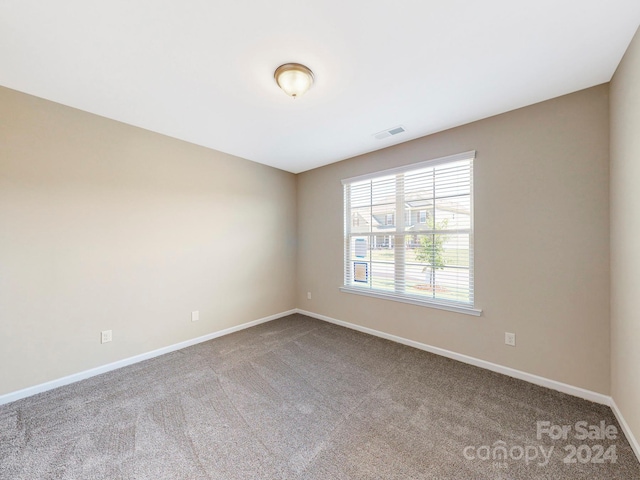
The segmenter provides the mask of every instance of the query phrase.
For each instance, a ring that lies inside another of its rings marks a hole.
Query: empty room
[[[0,0],[0,480],[479,479],[639,479],[640,472],[640,248],[640,3],[636,0],[541,0],[534,2],[276,0],[272,2]]]

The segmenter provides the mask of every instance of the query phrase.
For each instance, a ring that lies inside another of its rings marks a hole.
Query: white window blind
[[[344,180],[344,286],[341,290],[421,304],[428,304],[467,313],[480,314],[479,310],[474,309],[473,274],[473,163],[475,151],[460,154],[376,173]]]

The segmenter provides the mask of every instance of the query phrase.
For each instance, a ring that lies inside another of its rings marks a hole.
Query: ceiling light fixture
[[[294,99],[302,95],[312,86],[314,79],[313,72],[307,67],[303,65],[295,63],[289,63],[279,66],[274,73],[274,78],[281,89],[288,95],[294,98]]]

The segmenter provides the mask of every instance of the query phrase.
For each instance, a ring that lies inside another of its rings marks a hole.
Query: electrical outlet
[[[194,322],[199,320],[199,311],[192,311],[191,314],[191,321]]]
[[[112,341],[112,330],[101,331],[101,342],[102,344],[107,343]]]
[[[311,300],[312,296],[311,292],[307,292],[307,299],[310,300]]]
[[[516,334],[514,333],[505,332],[505,344],[511,346],[515,347],[516,345]]]

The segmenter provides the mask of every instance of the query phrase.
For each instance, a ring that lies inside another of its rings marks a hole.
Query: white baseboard
[[[296,309],[297,313],[359,331],[442,356],[525,381],[597,403],[609,406],[611,402],[611,397],[606,395],[595,392],[511,368],[447,350],[376,330],[300,309]]]
[[[111,371],[149,359],[207,341],[286,316],[297,313],[296,309],[287,311],[235,326],[192,339],[158,349],[121,360],[44,383],[13,392],[8,393],[0,396],[0,405],[5,404],[59,387],[73,383],[104,373]]]
[[[624,417],[618,407],[614,399],[612,397],[610,404],[610,406],[620,425],[626,437],[629,442],[631,447],[640,463],[640,444],[634,435]]]

